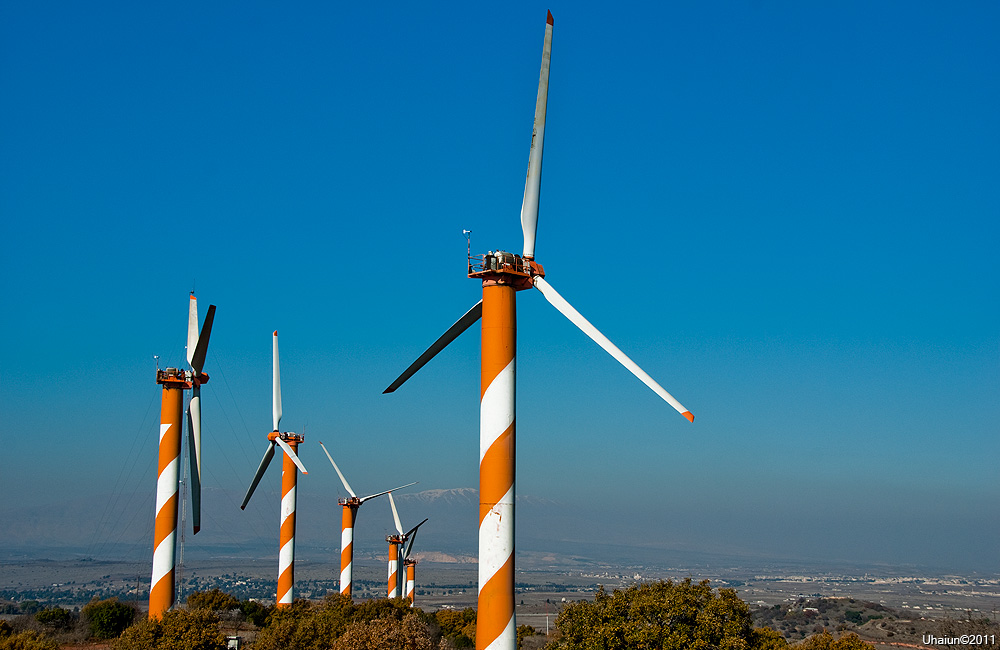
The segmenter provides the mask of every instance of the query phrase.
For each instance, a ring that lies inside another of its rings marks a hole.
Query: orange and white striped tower
[[[400,555],[400,546],[403,541],[401,535],[388,535],[385,540],[389,543],[388,560],[388,588],[387,590],[388,598],[399,598],[401,594],[400,585],[399,559]]]
[[[175,567],[179,481],[179,467],[181,462],[183,402],[184,390],[191,389],[194,395],[189,413],[189,436],[191,441],[192,471],[197,466],[198,475],[192,474],[193,483],[192,498],[196,534],[200,527],[200,399],[200,385],[208,382],[209,378],[202,370],[205,359],[216,307],[210,305],[200,336],[197,329],[197,302],[192,292],[189,302],[189,320],[187,357],[192,370],[186,371],[177,368],[157,369],[157,383],[162,385],[161,422],[159,431],[158,472],[156,495],[152,569],[149,602],[149,616],[159,618],[174,605],[175,597]]]
[[[295,515],[298,471],[308,474],[297,454],[298,445],[304,442],[304,435],[279,431],[279,425],[282,415],[279,366],[278,334],[276,330],[273,334],[273,391],[272,395],[273,431],[268,434],[269,444],[240,508],[245,508],[275,454],[275,445],[283,450],[282,473],[282,494],[280,508],[279,561],[276,603],[278,607],[289,607],[294,601],[294,541],[296,517]]]
[[[330,461],[346,490],[352,496],[338,500],[342,508],[341,559],[340,593],[349,597],[352,595],[353,549],[354,529],[358,510],[363,503],[369,500],[415,484],[414,482],[374,494],[359,498],[347,482],[345,477],[321,440],[319,444]]]
[[[409,559],[418,529],[429,520],[426,518],[404,534],[393,496],[390,492],[389,499],[395,526],[398,534],[387,536],[386,540],[390,543],[389,558],[389,598],[401,597],[400,591],[407,576],[406,567],[408,562],[413,562]],[[411,566],[405,593],[409,597],[412,590],[412,568]],[[400,547],[404,542],[405,548]]]
[[[545,279],[544,269],[535,260],[535,250],[553,22],[551,12],[547,18],[533,132],[521,216],[524,243],[522,255],[500,251],[469,257],[468,276],[483,282],[483,299],[458,320],[393,382],[384,392],[393,392],[447,345],[482,317],[482,348],[480,438],[479,587],[476,640],[477,650],[513,650],[516,646],[514,607],[514,535],[516,320],[515,297],[517,291],[536,288],[548,302],[644,383],[688,419],[693,422],[693,415],[572,307]]]
[[[338,501],[342,507],[341,562],[340,587],[340,593],[348,597],[352,596],[353,554],[353,546],[354,524],[360,502],[355,504],[348,499],[342,499]]]
[[[516,648],[516,627],[514,613],[514,537],[516,321],[514,281],[523,277],[494,273],[483,280],[480,445],[479,568],[479,590],[476,635],[476,648]]]
[[[181,426],[183,411],[183,391],[190,386],[179,369],[170,368],[157,372],[157,382],[162,384],[161,419],[159,438],[159,451],[153,561],[149,602],[150,617],[158,618],[173,605],[175,598],[175,573],[176,529],[178,506],[178,484],[181,449]]]
[[[416,560],[407,558],[403,562],[405,568],[406,578],[405,598],[410,601],[410,606],[413,607],[415,602],[415,570]]]
[[[294,546],[296,515],[296,493],[298,470],[291,456],[286,453],[283,457],[282,474],[282,487],[279,556],[279,567],[277,589],[277,606],[282,607],[290,606],[293,601],[294,569]],[[304,439],[303,435],[289,434],[281,434],[297,457],[298,446]]]

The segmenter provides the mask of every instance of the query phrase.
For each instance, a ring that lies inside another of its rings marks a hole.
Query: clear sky
[[[476,282],[465,278],[465,229],[472,230],[472,251],[522,249],[519,220],[546,9],[556,16],[537,252],[552,285],[696,415],[693,426],[643,386],[532,291],[518,295],[518,491],[591,509],[597,539],[635,525],[663,544],[718,544],[740,551],[996,569],[1000,516],[1000,119],[1000,7],[995,3],[880,2],[584,3],[358,3],[5,3],[0,10],[0,265],[5,293],[0,326],[0,486],[8,509],[119,491],[124,476],[152,492],[158,403],[153,354],[165,365],[183,364],[188,292],[195,286],[202,309],[218,304],[204,388],[206,486],[242,491],[253,474],[270,428],[270,332],[281,332],[284,430],[307,433],[301,456],[312,472],[301,490],[343,492],[315,440],[333,445],[358,492],[418,479],[421,489],[475,486],[478,480],[478,330],[473,328],[391,397],[380,391],[481,295]]]

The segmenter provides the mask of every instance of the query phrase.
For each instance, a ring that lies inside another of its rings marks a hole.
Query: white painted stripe
[[[294,486],[282,497],[281,504],[281,516],[280,520],[282,525],[284,524],[286,519],[295,512],[296,504],[296,487]]]
[[[179,460],[176,456],[164,469],[158,476],[156,494],[156,504],[155,511],[158,515],[160,511],[164,506],[178,491],[178,472]]]
[[[161,423],[160,427],[159,440],[161,441],[166,433],[172,425],[169,423]]]
[[[290,586],[288,590],[278,598],[278,603],[285,604],[292,604],[293,600],[293,586]]]
[[[352,567],[353,563],[352,561],[342,568],[340,578],[340,589],[343,594],[351,584],[352,580]],[[341,552],[353,543],[353,528],[342,528],[342,539]]]
[[[294,537],[293,537],[282,546],[279,552],[279,577],[294,561]]]
[[[175,532],[170,532],[160,543],[154,550],[151,579],[151,586],[155,586],[162,579],[174,570]]]
[[[497,505],[484,517],[479,529],[479,589],[481,593],[483,587],[507,561],[513,553],[514,548],[514,487],[512,486]]]
[[[481,415],[480,462],[493,443],[514,422],[515,394],[515,370],[516,358],[514,358],[493,380],[484,393],[481,402]]]
[[[341,593],[345,592],[347,588],[351,583],[352,577],[352,564],[348,564],[341,572],[340,581]]]
[[[506,627],[496,639],[486,647],[486,650],[513,650],[517,647],[516,630],[516,616],[512,614],[511,618]]]

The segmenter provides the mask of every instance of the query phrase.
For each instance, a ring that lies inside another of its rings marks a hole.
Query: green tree
[[[189,609],[205,609],[215,611],[225,611],[240,608],[240,601],[235,597],[216,588],[208,591],[197,591],[190,594],[187,599],[187,604]]]
[[[558,638],[548,647],[561,650],[623,650],[639,648],[654,648],[668,650],[715,648],[722,650],[757,650],[780,647],[777,635],[766,632],[755,632],[748,606],[730,589],[713,590],[707,580],[696,584],[689,579],[678,583],[670,581],[638,584],[609,594],[601,586],[593,601],[580,601],[565,607],[556,619]]]
[[[265,626],[267,618],[274,608],[265,606],[258,602],[250,600],[240,601],[239,607],[241,612],[246,620],[257,627],[260,628]]]
[[[470,607],[460,611],[449,609],[438,610],[434,614],[434,618],[440,629],[442,634],[454,644],[456,648],[470,648],[475,646],[475,632],[476,610]]]
[[[59,645],[56,641],[37,632],[30,630],[15,634],[11,634],[0,637],[0,650],[59,650]]]
[[[147,619],[128,628],[111,645],[112,650],[225,650],[225,639],[218,626],[219,618],[212,610],[199,609],[197,610],[177,610],[165,612],[161,619]]]
[[[109,639],[118,637],[136,618],[137,611],[133,605],[120,602],[117,598],[111,598],[99,601],[96,597],[81,609],[81,617],[88,625],[92,636],[99,639]]]
[[[58,606],[55,606],[41,611],[35,614],[35,618],[39,623],[52,629],[65,630],[73,626],[73,616],[71,612]]]
[[[28,600],[20,603],[20,609],[21,613],[28,614],[34,614],[42,610],[43,606],[39,602],[35,600]]]

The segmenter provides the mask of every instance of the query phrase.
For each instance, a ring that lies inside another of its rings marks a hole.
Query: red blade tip
[[[275,330],[272,335],[276,337],[278,334],[279,333]]]
[[[689,411],[685,411],[682,415],[687,418],[690,422],[694,423],[694,418],[693,414]]]
[[[554,25],[553,18],[553,17],[550,10],[548,10],[547,19],[547,24],[550,25]]]

